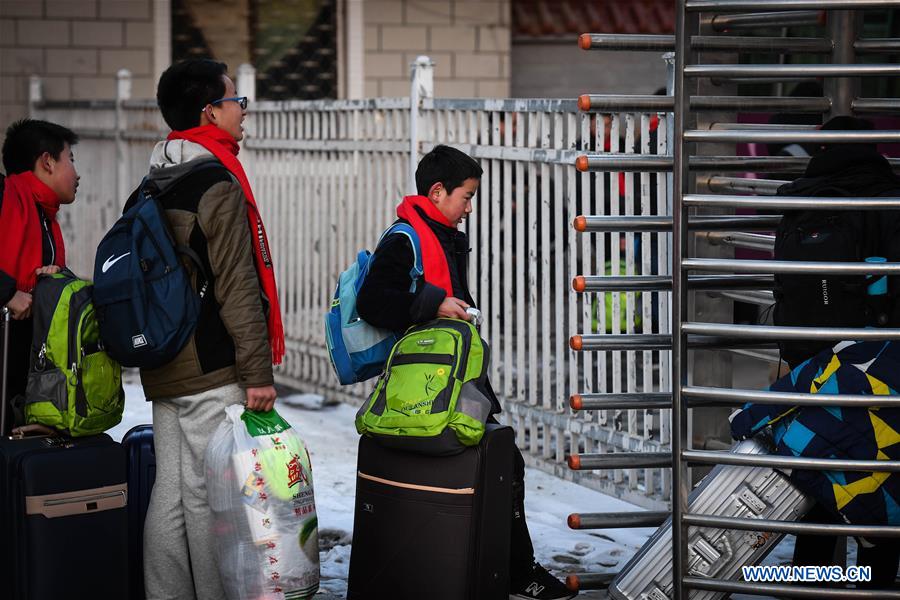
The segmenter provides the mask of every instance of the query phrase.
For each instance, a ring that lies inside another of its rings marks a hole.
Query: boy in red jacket
[[[475,306],[468,285],[468,237],[457,228],[472,211],[472,201],[479,187],[482,169],[474,159],[457,149],[439,144],[421,160],[416,171],[417,196],[406,196],[397,209],[398,222],[410,223],[418,235],[422,252],[424,274],[412,289],[413,250],[408,238],[400,233],[389,236],[379,246],[357,298],[359,316],[372,325],[401,333],[410,326],[443,317],[471,320],[465,309]],[[510,548],[510,598],[525,600],[564,600],[575,595],[535,561],[533,547],[524,514],[524,459],[516,448],[514,460],[513,497]],[[491,391],[492,408],[489,421],[496,422],[493,415],[501,412],[501,405]]]
[[[7,382],[8,402],[25,392],[32,334],[31,306],[32,300],[31,292],[40,274],[58,272],[65,264],[65,247],[56,215],[61,205],[74,203],[79,178],[74,163],[73,147],[78,141],[77,135],[65,127],[45,121],[25,119],[12,123],[7,130],[2,155],[6,178],[0,177],[0,295],[0,304],[9,310],[12,318]],[[12,426],[23,424],[20,412],[15,410]]]

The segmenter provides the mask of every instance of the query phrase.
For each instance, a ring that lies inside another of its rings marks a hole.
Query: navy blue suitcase
[[[123,438],[122,442],[127,455],[127,474],[129,494],[128,512],[129,544],[129,566],[130,600],[144,600],[143,555],[143,528],[156,472],[156,463],[152,425],[139,425],[128,431]]]
[[[61,598],[121,598],[127,591],[127,487],[125,473],[125,458],[121,445],[102,435],[71,439],[48,436],[20,439],[0,438],[0,579],[5,582],[3,598],[13,600],[55,600]]]

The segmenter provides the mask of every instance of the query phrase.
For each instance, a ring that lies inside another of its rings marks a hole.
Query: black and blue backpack
[[[361,250],[352,264],[340,274],[330,308],[325,317],[326,345],[335,374],[343,386],[368,380],[382,373],[388,358],[399,337],[395,332],[375,327],[362,319],[356,310],[357,298],[376,254]],[[417,282],[424,274],[420,241],[414,228],[407,223],[396,223],[382,234],[377,246],[394,233],[405,235],[409,239],[414,255],[413,266],[410,272],[412,281],[410,291],[414,291]]]
[[[145,178],[124,213],[100,242],[95,259],[93,300],[100,327],[100,335],[106,352],[123,366],[153,369],[170,362],[188,342],[196,327],[205,283],[197,293],[191,285],[190,275],[182,263],[182,256],[192,261],[205,278],[200,258],[188,247],[176,245],[168,225],[163,207],[155,197],[156,187]],[[207,164],[218,166],[213,160]]]

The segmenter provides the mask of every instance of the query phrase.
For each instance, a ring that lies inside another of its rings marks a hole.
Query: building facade
[[[28,76],[41,75],[46,99],[114,99],[116,74],[119,69],[128,68],[134,76],[133,98],[153,98],[157,77],[172,61],[190,57],[210,57],[226,62],[233,74],[242,62],[256,66],[258,97],[268,99],[352,98],[408,95],[410,63],[419,55],[428,54],[436,62],[435,93],[445,97],[507,97],[510,92],[510,0],[0,0],[0,125],[27,115]]]

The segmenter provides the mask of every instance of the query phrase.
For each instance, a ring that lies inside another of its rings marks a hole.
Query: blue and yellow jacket
[[[776,442],[776,453],[785,456],[863,460],[899,460],[900,453],[900,397],[897,408],[821,407],[748,404],[732,419],[731,428],[734,439],[747,439],[770,425]],[[841,342],[831,349],[823,351],[798,366],[771,386],[772,391],[835,394],[898,395],[900,388],[900,343],[884,342]],[[879,524],[900,525],[900,476],[886,472],[857,472],[793,470],[789,478],[798,488],[811,495],[822,505],[851,524]]]

